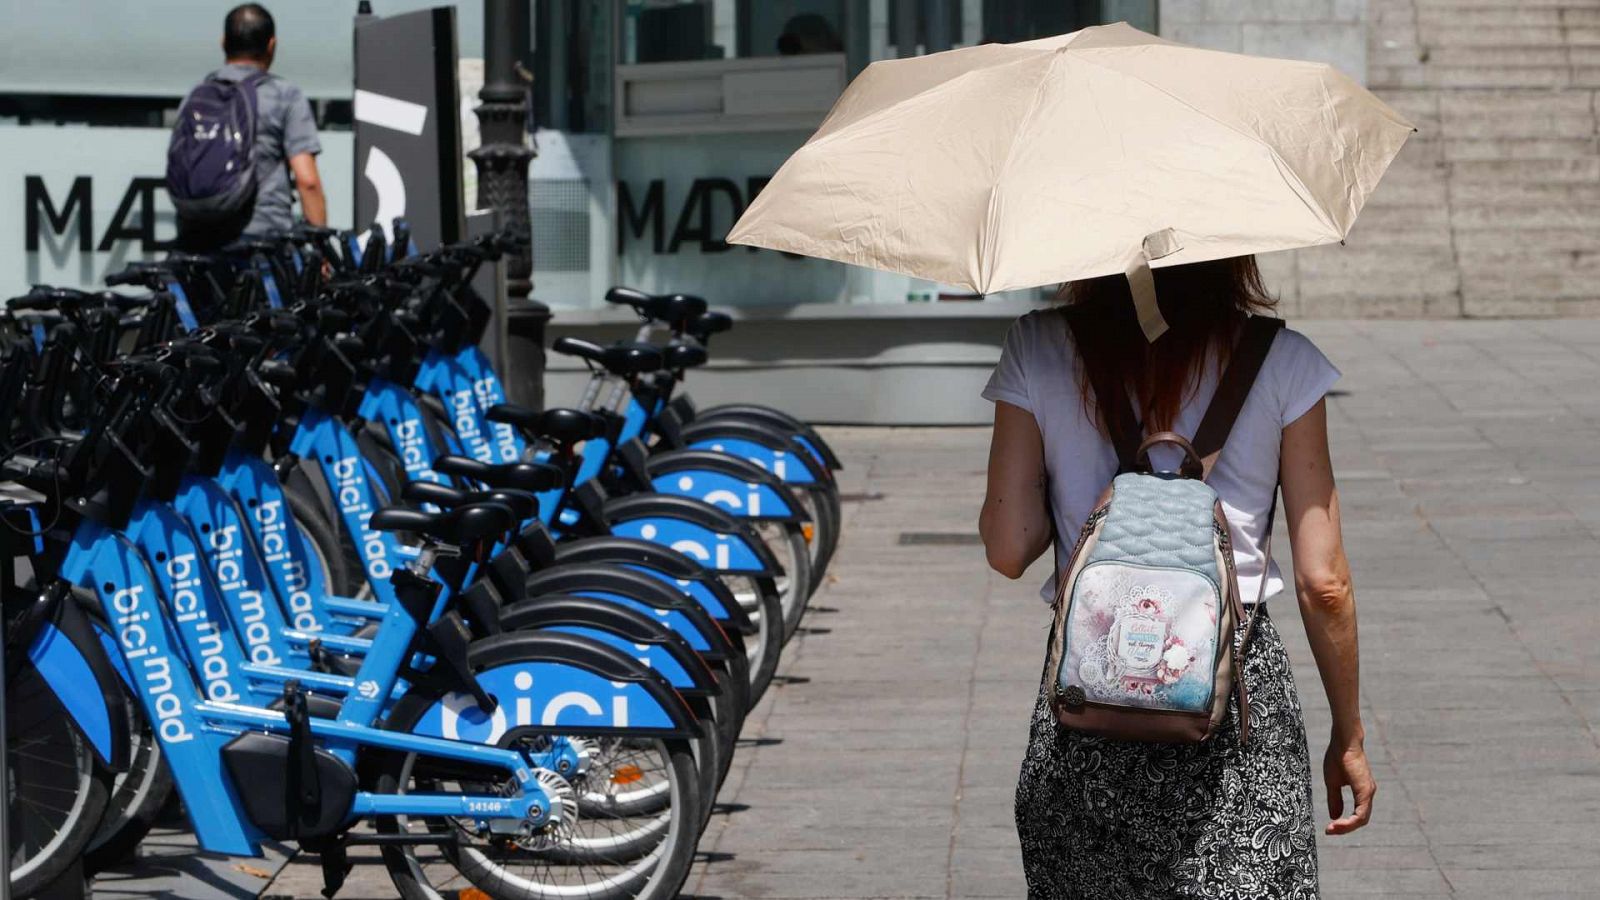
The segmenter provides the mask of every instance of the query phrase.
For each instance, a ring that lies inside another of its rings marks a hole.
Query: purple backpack
[[[201,222],[222,222],[234,219],[253,205],[256,191],[254,160],[258,84],[267,77],[265,72],[257,72],[237,81],[212,75],[196,87],[181,107],[168,146],[166,186],[180,219]]]

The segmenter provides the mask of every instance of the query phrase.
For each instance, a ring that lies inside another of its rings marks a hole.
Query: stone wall
[[[1255,55],[1326,61],[1359,79],[1366,70],[1367,40],[1364,13],[1368,0],[1160,0],[1159,27],[1163,36],[1180,42]]]
[[[1419,126],[1362,214],[1347,244],[1261,258],[1287,314],[1319,317],[1600,316],[1600,150],[1597,146],[1596,90],[1600,88],[1600,0],[1220,0],[1162,0],[1162,33],[1177,40],[1229,49],[1323,59],[1360,78],[1347,29],[1358,27],[1364,36],[1364,73],[1369,87]]]

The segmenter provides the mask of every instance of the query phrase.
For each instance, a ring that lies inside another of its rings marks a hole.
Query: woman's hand
[[[1329,703],[1334,735],[1323,762],[1331,821],[1325,832],[1331,835],[1346,834],[1368,823],[1375,786],[1365,754],[1359,704],[1359,661],[1356,608],[1349,567],[1342,543],[1338,497],[1328,451],[1325,402],[1321,402],[1283,430],[1281,468],[1282,489],[1292,545],[1296,592],[1305,629]],[[1346,817],[1343,790],[1349,787],[1355,809]]]
[[[1362,740],[1342,741],[1335,737],[1330,743],[1323,762],[1328,805],[1331,820],[1324,831],[1330,835],[1348,834],[1369,823],[1376,782],[1372,777]],[[1348,786],[1355,804],[1350,815],[1344,816],[1345,803],[1343,791]]]

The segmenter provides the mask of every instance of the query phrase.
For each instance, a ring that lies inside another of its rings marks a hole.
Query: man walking
[[[315,157],[321,150],[311,106],[297,86],[269,72],[276,50],[275,23],[269,12],[256,2],[236,6],[226,17],[222,45],[226,62],[185,98],[169,153],[167,182],[178,212],[178,248],[196,253],[214,250],[242,235],[256,236],[291,228],[293,195],[298,194],[304,219],[314,225],[326,225],[326,205]],[[248,120],[235,129],[229,123],[249,116],[253,112],[253,152],[246,156],[237,147],[238,160],[229,157],[228,134],[249,141]]]

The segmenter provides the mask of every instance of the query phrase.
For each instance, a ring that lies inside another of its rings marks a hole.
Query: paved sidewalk
[[[1320,840],[1324,897],[1600,897],[1600,591],[1600,321],[1542,322],[1340,322],[1302,325],[1347,374],[1331,403],[1334,452],[1360,606],[1367,744],[1380,784],[1374,824],[1350,837]],[[1041,566],[1016,583],[988,572],[974,537],[988,444],[984,429],[828,429],[845,462],[846,528],[832,574],[784,659],[782,680],[750,718],[746,736],[687,890],[699,898],[1015,898],[1023,896],[1010,799],[1040,672],[1048,612],[1036,596]],[[1326,707],[1292,600],[1279,598],[1273,613],[1290,647],[1316,755],[1328,737]],[[314,898],[321,883],[314,857],[301,857],[265,889],[269,896]],[[395,896],[381,865],[365,865],[354,873],[343,900]],[[173,896],[232,893],[192,881]]]
[[[1346,374],[1331,405],[1334,453],[1359,601],[1368,746],[1380,784],[1374,824],[1352,836],[1319,839],[1325,897],[1600,897],[1600,616],[1596,604],[1600,557],[1600,322],[1352,322],[1303,325]],[[790,678],[752,717],[747,742],[723,798],[730,808],[702,843],[709,855],[690,884],[703,898],[1022,897],[1010,801],[1039,675],[1048,613],[1035,596],[1043,567],[1015,583],[986,572],[980,546],[957,542],[974,533],[988,445],[984,430],[834,429],[827,434],[846,461],[847,525],[834,573],[783,666]],[[1295,664],[1317,765],[1328,734],[1326,706],[1293,601],[1280,597],[1273,611]],[[907,544],[907,531],[947,536],[941,542]]]

